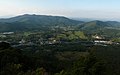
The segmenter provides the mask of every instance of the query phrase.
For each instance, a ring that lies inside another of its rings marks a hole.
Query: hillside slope
[[[21,31],[28,30],[35,30],[39,29],[38,30],[42,29],[47,28],[50,26],[66,26],[79,25],[84,22],[80,21],[78,21],[70,19],[65,17],[59,16],[53,16],[39,15],[30,15],[26,14],[24,15],[18,16],[6,19],[0,19],[0,28],[1,28],[0,30],[1,32],[6,31],[19,31],[23,30]]]

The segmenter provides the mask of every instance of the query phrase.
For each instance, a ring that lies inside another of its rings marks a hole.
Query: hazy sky
[[[7,17],[23,14],[34,14],[47,15],[45,14],[50,15],[60,15],[69,17],[92,18],[103,18],[116,19],[120,19],[120,0],[0,0],[0,17]]]

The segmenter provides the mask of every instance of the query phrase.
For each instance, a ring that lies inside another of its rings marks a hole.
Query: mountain
[[[70,19],[62,16],[55,16],[39,15],[34,15],[24,14],[26,15],[22,15],[6,19],[0,19],[0,32],[8,32],[23,31],[39,30],[45,30],[43,31],[50,30],[52,29],[50,28],[57,27],[61,27],[63,28],[67,26],[72,26],[73,28],[77,28],[78,26],[78,29],[84,31],[85,33],[89,33],[91,34],[96,33],[103,34],[107,35],[105,34],[110,34],[110,36],[114,35],[115,34],[119,36],[120,34],[120,22],[114,21],[102,21],[96,20],[88,22],[79,21]],[[76,27],[73,27],[74,26]]]
[[[120,29],[119,25],[120,27],[119,22],[115,22],[109,21],[105,22],[96,20],[95,21],[87,22],[83,24],[80,25],[79,28],[81,30],[88,34],[98,34],[108,36],[112,36],[110,37],[114,36],[118,36],[116,37],[120,36]]]
[[[114,21],[109,21],[105,22],[107,23],[114,27],[120,27],[120,22]]]
[[[79,21],[89,22],[97,19],[91,18],[71,18],[71,19]]]
[[[97,31],[102,29],[106,27],[110,27],[111,25],[105,22],[100,21],[96,20],[94,21],[88,22],[81,25],[80,24],[80,28],[81,30],[90,31]]]
[[[0,31],[2,32],[7,31],[19,31],[30,30],[34,30],[38,29],[38,30],[49,27],[50,26],[66,26],[79,25],[85,22],[73,20],[62,16],[53,16],[39,15],[34,15],[24,14],[26,15],[22,15],[6,19],[0,19],[0,29],[1,27]]]

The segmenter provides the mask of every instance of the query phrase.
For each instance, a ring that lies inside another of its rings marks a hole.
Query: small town
[[[17,36],[16,35],[14,32],[5,32],[0,34],[0,40],[1,38],[0,42],[6,42],[7,42],[14,46],[21,46],[28,45],[26,46],[39,45],[46,45],[46,44],[48,45],[66,43],[64,44],[77,43],[83,45],[89,46],[98,45],[105,46],[114,44],[112,45],[119,45],[120,43],[120,42],[115,42],[109,39],[104,38],[106,37],[95,35],[91,35],[91,39],[93,40],[89,40],[86,38],[82,39],[82,38],[77,39],[73,40],[75,39],[70,40],[66,39],[67,40],[63,39],[65,40],[59,38],[53,37],[55,36],[47,37],[43,38],[44,36],[43,37],[41,36],[42,34],[37,33],[39,34],[33,34],[35,33],[28,35],[30,36],[24,36],[24,34],[20,34],[18,33],[16,34],[20,36],[19,37]],[[46,34],[45,37],[46,36],[47,36]],[[79,36],[81,36],[80,34]],[[63,36],[62,38],[64,38]],[[49,33],[48,35],[49,36]],[[4,41],[3,40],[4,38]]]

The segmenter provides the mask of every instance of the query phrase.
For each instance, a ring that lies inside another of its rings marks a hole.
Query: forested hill
[[[87,22],[79,21],[67,18],[63,16],[55,16],[39,15],[34,15],[36,14],[32,15],[27,14],[23,15],[22,15],[10,18],[4,19],[0,19],[0,32],[9,32],[13,31],[11,32],[18,31],[28,31],[33,30],[31,31],[36,30],[45,30],[45,31],[49,29],[56,28],[54,27],[60,28],[64,28],[62,29],[68,28],[72,28],[70,27],[77,28],[80,30],[86,31],[90,33],[96,32],[105,31],[105,32],[109,30],[109,31],[113,30],[111,31],[115,31],[119,32],[120,30],[120,22],[114,21],[107,21],[105,22],[96,20],[94,21]]]
[[[18,16],[6,19],[0,19],[0,29],[1,27],[0,31],[19,31],[24,30],[22,31],[26,30],[41,29],[44,27],[51,26],[65,26],[80,25],[82,23],[83,23],[85,22],[73,20],[65,17],[59,16],[53,16],[39,15],[30,15],[26,14],[24,15]]]
[[[92,34],[99,34],[97,33],[104,35],[102,34],[107,35],[111,36],[116,34],[119,35],[120,29],[120,22],[114,21],[108,21],[104,22],[102,21],[96,20],[94,21],[87,22],[85,23],[80,25],[79,28],[81,30],[87,33]]]

